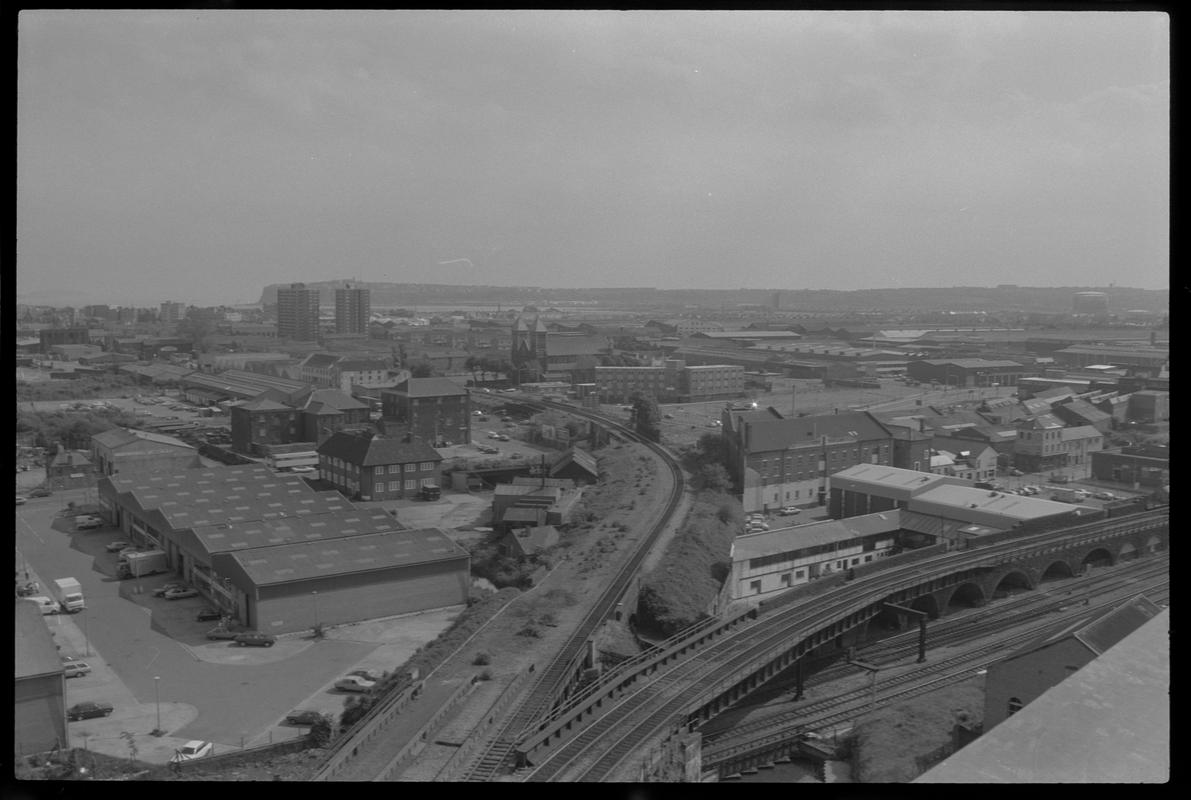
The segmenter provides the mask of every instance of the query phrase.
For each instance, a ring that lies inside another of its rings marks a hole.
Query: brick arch
[[[953,603],[958,601],[960,605],[968,605],[972,607],[978,607],[984,605],[988,599],[985,589],[978,581],[968,580],[953,587],[946,597],[946,602],[941,603],[942,609],[949,609]],[[964,602],[969,600],[973,602]]]
[[[938,619],[941,614],[941,607],[937,597],[932,593],[927,593],[917,597],[909,604],[909,607],[926,613],[930,620]]]
[[[1028,591],[1036,588],[1037,582],[1030,574],[1031,570],[1024,568],[1011,568],[1000,574],[989,579],[987,585],[991,588],[988,592],[989,597],[996,597],[998,590],[1003,589],[1003,584],[1007,587],[1021,587]]]
[[[1113,551],[1117,548],[1115,544],[1108,544],[1106,545],[1100,545],[1090,548],[1084,552],[1080,560],[1081,565],[1087,565],[1096,561],[1102,561],[1107,560],[1109,566],[1114,565],[1117,561]]]
[[[1068,560],[1064,559],[1054,559],[1041,571],[1038,583],[1050,580],[1075,577],[1079,570],[1078,566],[1073,568]]]
[[[1126,540],[1120,544],[1116,554],[1116,562],[1135,559],[1141,556],[1143,553],[1132,540]]]
[[[1144,537],[1144,541],[1140,549],[1144,553],[1152,553],[1159,552],[1166,549],[1167,544],[1161,537],[1156,534],[1151,534]]]

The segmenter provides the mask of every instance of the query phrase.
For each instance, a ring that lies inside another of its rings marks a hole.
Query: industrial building
[[[731,600],[752,599],[762,600],[786,589],[886,557],[896,547],[901,518],[896,510],[839,520],[817,522],[736,537],[731,546],[731,568],[728,580]]]
[[[68,746],[65,681],[63,664],[39,606],[33,601],[18,598],[15,603],[14,624],[14,757],[19,758]]]
[[[954,548],[963,548],[975,537],[1013,530],[1029,523],[1071,520],[1072,524],[1090,519],[1100,511],[1059,502],[972,487],[968,482],[956,477],[930,474],[872,464],[860,464],[838,472],[830,477],[829,512],[833,518],[839,519],[899,509],[901,529],[925,535]]]
[[[336,492],[316,492],[301,478],[275,475],[270,469],[254,465],[131,478],[115,476],[100,481],[99,496],[104,515],[138,544],[164,549],[172,570],[198,589],[211,603],[246,626],[274,634],[311,628],[315,623],[338,624],[466,603],[469,580],[469,556],[438,528],[406,530],[385,511],[359,509]]]
[[[801,506],[825,503],[828,476],[859,463],[893,465],[893,436],[870,414],[865,411],[784,419],[774,408],[763,411],[745,412],[726,410],[721,415],[722,433],[728,454],[727,468],[737,485],[742,487],[742,503],[745,512],[762,511],[789,505]],[[928,456],[920,466],[929,470]]]
[[[440,485],[440,466],[443,458],[433,447],[420,440],[407,441],[364,433],[339,432],[328,438],[318,447],[320,476],[345,494],[364,500],[390,500],[416,497],[421,488]]]
[[[196,448],[174,437],[142,430],[117,428],[92,435],[91,468],[97,476],[134,472],[147,473],[169,473],[201,467],[202,463]]]
[[[973,358],[956,359],[925,359],[910,361],[906,368],[906,375],[915,381],[970,388],[1000,386],[1016,386],[1022,378],[1035,374],[1036,370],[1014,361]]]
[[[471,441],[471,418],[470,395],[466,388],[447,378],[411,378],[394,387],[381,391],[382,407],[382,421],[385,434],[393,436],[407,436],[413,439],[419,439],[433,446],[444,446],[448,443],[466,443]]]
[[[277,292],[278,338],[300,341],[316,341],[319,337],[319,290],[309,288],[303,283],[293,283],[287,288],[279,288]]]
[[[665,359],[660,365],[635,367],[621,366],[598,366],[594,368],[595,380],[600,401],[607,403],[627,402],[635,394],[650,396],[662,403],[695,402],[738,397],[744,390],[744,366],[725,364],[690,366],[680,359]]]
[[[1075,292],[1072,308],[1074,314],[1078,314],[1098,316],[1106,316],[1109,312],[1109,298],[1106,293],[1094,291]]]

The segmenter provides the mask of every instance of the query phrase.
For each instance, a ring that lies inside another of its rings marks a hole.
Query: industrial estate
[[[852,292],[585,289],[373,283],[342,279],[266,286],[254,305],[199,307],[170,300],[154,308],[17,306],[17,426],[15,755],[19,777],[179,780],[750,782],[784,770],[787,781],[1030,781],[1038,764],[1098,763],[1140,779],[1164,769],[1168,745],[1169,293],[1117,287],[910,289]]]

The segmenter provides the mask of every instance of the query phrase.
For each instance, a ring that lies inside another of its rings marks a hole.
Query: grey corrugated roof
[[[332,540],[286,544],[230,553],[254,583],[261,586],[314,578],[335,576],[452,559],[466,559],[468,553],[456,544],[440,528],[424,528],[362,535]]]
[[[411,378],[399,384],[392,390],[386,390],[399,393],[403,393],[412,398],[467,395],[467,389],[447,378],[432,377],[430,378]]]

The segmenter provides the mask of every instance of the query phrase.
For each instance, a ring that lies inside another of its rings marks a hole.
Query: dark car
[[[36,488],[30,492],[28,496],[31,498],[37,498],[48,497],[52,495],[52,491],[45,488]]]
[[[313,710],[295,710],[286,716],[284,721],[286,724],[304,726],[312,726],[318,723],[323,717],[323,713]]]
[[[242,647],[249,646],[272,647],[275,643],[275,637],[269,634],[257,632],[245,632],[236,636],[234,640],[236,644]]]
[[[210,621],[219,620],[222,616],[221,611],[207,607],[204,607],[197,612],[196,617],[196,621]]]
[[[113,712],[114,708],[111,704],[100,702],[82,702],[70,707],[67,711],[67,717],[69,721],[74,721],[92,718],[105,717],[109,715]]]

